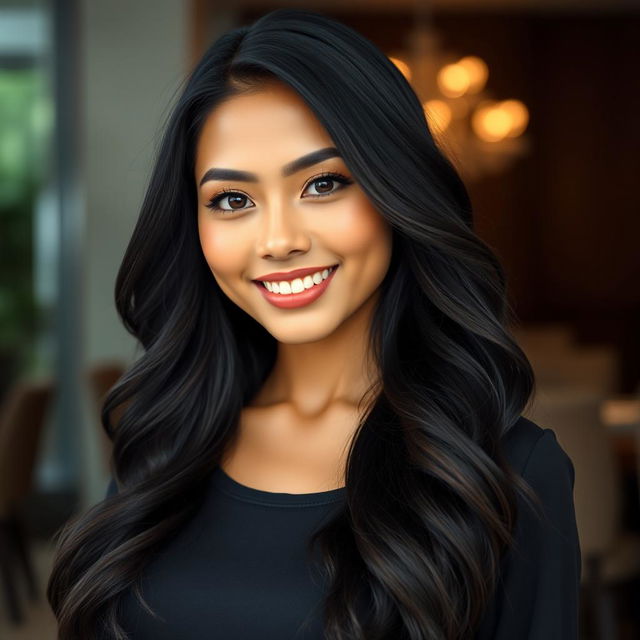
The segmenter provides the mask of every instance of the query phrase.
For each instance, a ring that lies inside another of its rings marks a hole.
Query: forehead
[[[334,146],[333,141],[313,112],[296,92],[281,83],[271,83],[254,93],[234,96],[217,105],[206,118],[197,143],[196,154],[196,175],[213,166],[260,171],[260,166],[269,165],[279,172],[281,166],[293,159],[322,147]]]

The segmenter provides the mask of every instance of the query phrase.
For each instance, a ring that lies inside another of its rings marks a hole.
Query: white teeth
[[[262,281],[266,288],[273,293],[278,293],[282,295],[288,295],[294,293],[299,293],[316,285],[321,283],[335,269],[332,267],[302,278],[297,278],[291,281],[284,281],[276,282]]]

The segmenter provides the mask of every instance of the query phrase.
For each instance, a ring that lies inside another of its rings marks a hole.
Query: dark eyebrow
[[[285,165],[282,169],[282,176],[286,177],[329,158],[336,157],[342,157],[336,147],[326,147],[307,154]],[[200,188],[206,181],[217,180],[224,180],[254,182],[258,182],[258,176],[253,173],[231,169],[213,168],[206,171],[199,184]]]

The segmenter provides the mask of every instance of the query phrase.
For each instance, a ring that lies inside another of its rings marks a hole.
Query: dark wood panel
[[[483,11],[476,14],[436,12],[433,19],[446,47],[460,54],[476,54],[486,60],[490,68],[489,90],[498,98],[518,97],[530,108],[531,153],[502,174],[468,184],[475,210],[477,231],[494,249],[507,268],[511,299],[522,321],[561,320],[571,322],[584,342],[608,341],[617,345],[621,356],[621,391],[632,391],[640,379],[640,208],[637,201],[640,141],[640,84],[637,79],[639,65],[640,15],[632,13],[583,14],[524,12],[509,14]],[[401,46],[411,25],[411,15],[405,12],[393,13],[332,13],[367,36],[388,53]],[[244,24],[262,14],[260,10],[239,15]]]

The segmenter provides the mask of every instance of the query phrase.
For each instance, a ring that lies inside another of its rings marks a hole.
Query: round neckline
[[[298,494],[282,492],[271,492],[247,486],[238,482],[232,478],[219,465],[214,468],[212,479],[217,489],[230,496],[245,502],[270,506],[315,506],[337,502],[342,500],[346,492],[346,486],[331,490],[309,493],[302,493]]]

